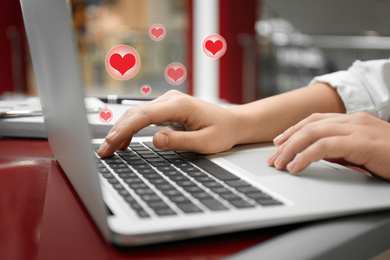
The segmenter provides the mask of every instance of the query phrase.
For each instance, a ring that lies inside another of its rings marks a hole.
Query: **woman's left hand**
[[[313,162],[323,159],[343,159],[350,163],[363,167],[370,172],[390,180],[390,124],[387,122],[363,112],[359,112],[352,114],[314,114],[296,124],[274,139],[274,144],[279,146],[275,153],[267,159],[269,164],[279,169],[283,169],[287,168],[291,173],[296,173],[303,170]]]

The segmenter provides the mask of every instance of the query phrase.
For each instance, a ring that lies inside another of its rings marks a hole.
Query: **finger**
[[[122,123],[128,116],[128,114],[130,114],[132,110],[137,109],[137,107],[133,107],[131,108],[130,108],[119,118],[110,130],[107,135],[109,135],[114,131],[117,129],[118,125],[122,124]],[[160,103],[165,102],[168,100],[172,93],[168,92],[157,98],[142,105],[140,106],[149,106],[152,104]]]
[[[127,111],[123,116],[122,120],[113,126],[106,138],[104,143],[98,151],[99,156],[110,156],[126,141],[132,138],[133,135],[143,128],[151,124],[159,124],[166,121],[177,122],[184,122],[188,116],[186,103],[179,103],[180,109],[177,102],[156,102],[147,105],[143,105]]]
[[[301,171],[308,167],[310,163],[315,162],[321,159],[328,158],[345,158],[354,148],[352,142],[349,137],[341,136],[332,136],[320,140],[311,145],[296,157],[292,162],[288,164],[287,169],[292,173],[296,173]]]
[[[295,124],[286,130],[281,134],[274,139],[273,141],[275,145],[279,146],[283,144],[286,141],[295,133],[300,130],[304,126],[310,123],[315,122],[322,120],[327,119],[342,117],[343,115],[335,113],[324,113],[326,114],[319,113],[315,113]]]
[[[292,135],[287,142],[285,142],[282,146],[278,148],[277,153],[278,156],[274,160],[273,164],[276,168],[281,169],[285,169],[288,163],[292,161],[298,153],[302,152],[312,144],[316,142],[321,139],[333,136],[345,136],[350,133],[350,129],[343,124],[330,122],[314,122],[304,126],[302,129]]]
[[[208,127],[197,131],[191,131],[187,132],[181,131],[161,131],[155,134],[153,141],[154,144],[157,148],[165,150],[192,151],[207,154],[214,153],[221,150],[218,147],[207,145],[212,143],[215,139],[212,135],[212,127]]]

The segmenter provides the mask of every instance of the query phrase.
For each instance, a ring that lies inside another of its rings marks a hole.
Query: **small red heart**
[[[184,75],[184,72],[182,68],[178,68],[176,69],[170,68],[167,73],[169,77],[173,79],[175,82]]]
[[[110,112],[103,111],[102,113],[101,111],[100,117],[104,119],[104,121],[106,121],[112,117],[112,113]]]
[[[158,38],[163,34],[163,29],[161,28],[155,29],[157,28],[153,28],[151,32],[153,36],[154,35],[157,39]]]
[[[116,53],[110,57],[110,64],[111,66],[122,74],[122,76],[129,70],[134,66],[136,61],[134,55],[133,55],[129,53],[122,57],[120,54]]]
[[[151,90],[149,86],[143,86],[141,90],[143,94],[144,93],[146,95],[150,93],[150,89]]]
[[[218,40],[214,42],[210,40],[208,40],[205,45],[205,48],[209,51],[214,55],[223,48],[223,44],[222,41]]]

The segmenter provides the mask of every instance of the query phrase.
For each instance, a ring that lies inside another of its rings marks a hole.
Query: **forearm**
[[[240,135],[237,139],[237,144],[270,141],[289,127],[295,124],[301,120],[314,113],[345,113],[345,109],[343,103],[335,89],[326,84],[321,83],[317,83],[310,86],[298,89],[293,91],[278,95],[240,106],[233,106],[229,108],[236,116],[240,130]]]

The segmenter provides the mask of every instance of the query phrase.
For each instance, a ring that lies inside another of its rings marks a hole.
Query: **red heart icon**
[[[175,81],[176,81],[184,75],[184,73],[183,69],[179,68],[176,69],[170,68],[167,73],[169,77],[173,79]]]
[[[148,95],[150,93],[151,89],[149,86],[143,86],[141,89],[141,90],[144,95]]]
[[[157,38],[158,38],[164,33],[162,28],[157,28],[159,29],[153,28],[151,31],[152,35],[153,35]]]
[[[205,44],[205,48],[209,51],[214,55],[223,48],[223,44],[222,41],[218,40],[214,42],[210,40],[208,40]]]
[[[100,117],[105,121],[109,120],[112,116],[112,113],[108,111],[103,111],[100,113]]]
[[[123,57],[119,54],[118,53],[114,53],[110,58],[110,64],[111,66],[122,74],[122,76],[129,70],[134,66],[136,61],[134,55],[133,55],[129,53],[127,54]]]

